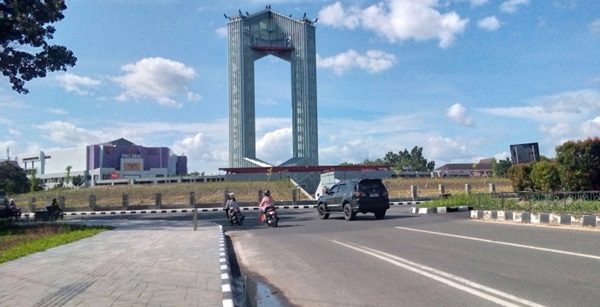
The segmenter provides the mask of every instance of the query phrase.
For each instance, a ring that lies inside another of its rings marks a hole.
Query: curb
[[[233,296],[232,292],[231,279],[230,267],[228,257],[226,241],[224,235],[222,225],[219,225],[219,258],[221,274],[222,300],[223,307],[234,307]]]
[[[518,223],[557,226],[589,227],[594,228],[600,228],[600,216],[590,215],[580,215],[543,213],[537,213],[521,211],[508,211],[486,210],[473,210],[471,213],[471,219],[476,219],[496,221],[502,221]]]
[[[404,202],[390,202],[390,205],[417,205],[422,203],[422,201],[408,201]]]
[[[64,216],[88,216],[119,215],[142,214],[156,214],[179,213],[193,213],[194,208],[183,208],[181,209],[154,209],[132,210],[123,210],[101,211],[80,211],[64,212]],[[278,209],[316,209],[319,205],[284,205],[282,206],[274,206]],[[214,208],[195,208],[200,212],[216,212],[223,211],[223,208],[218,207]],[[390,205],[417,205],[421,203],[420,201],[413,202],[409,201],[407,202],[390,202]],[[259,210],[259,206],[246,206],[239,208],[243,211],[255,211]],[[21,215],[21,218],[30,219],[34,218],[35,213],[28,212]]]
[[[473,210],[473,207],[465,206],[459,206],[457,207],[447,207],[425,208],[411,208],[411,213],[416,214],[445,214],[449,212],[457,212],[468,211]]]

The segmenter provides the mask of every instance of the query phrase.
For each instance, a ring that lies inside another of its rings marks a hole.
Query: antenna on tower
[[[10,156],[9,152],[10,148],[11,147],[7,146],[7,160],[10,160]]]

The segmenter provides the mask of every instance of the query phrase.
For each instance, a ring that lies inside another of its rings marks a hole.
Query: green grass
[[[442,198],[436,199],[429,202],[421,203],[418,207],[426,208],[441,207],[448,207],[469,206],[476,210],[491,210],[520,211],[539,212],[561,214],[600,214],[600,201],[593,201],[566,199],[558,200],[523,200],[512,198],[503,198],[494,196],[490,194],[476,194],[468,195],[464,194],[449,197],[444,199]]]
[[[106,230],[112,229],[111,227],[99,226],[90,226],[70,224],[53,223],[33,224],[21,224],[9,221],[0,221],[0,264],[9,261],[31,254],[86,238],[90,237]]]
[[[122,195],[127,193],[129,200],[129,209],[141,209],[154,208],[156,193],[160,193],[162,197],[162,203],[165,208],[189,207],[189,194],[194,191],[197,207],[205,207],[223,204],[225,191],[235,192],[236,198],[241,205],[249,205],[258,203],[258,190],[269,189],[277,202],[292,200],[292,193],[293,185],[286,179],[272,181],[251,181],[243,182],[235,181],[131,185],[104,186],[74,189],[61,189],[14,195],[11,195],[24,212],[30,212],[29,204],[35,198],[35,209],[43,209],[54,198],[65,197],[65,211],[85,211],[90,210],[89,203],[90,194],[97,198],[97,210],[107,210],[122,209]],[[470,184],[472,193],[484,193],[489,192],[489,184],[494,182],[497,192],[512,192],[511,180],[500,178],[474,177],[470,178],[441,178],[422,177],[418,178],[395,178],[383,179],[391,198],[410,198],[411,185],[417,188],[419,197],[437,197],[439,193],[439,185],[444,185],[446,193],[456,195],[465,193],[465,184]],[[297,200],[310,200],[307,196],[298,191]],[[312,195],[316,191],[306,191]]]

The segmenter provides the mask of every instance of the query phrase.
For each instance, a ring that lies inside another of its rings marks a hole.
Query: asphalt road
[[[229,226],[222,212],[201,213],[199,218],[223,224],[226,237],[231,241],[242,274],[267,287],[263,296],[268,296],[260,306],[529,306],[600,306],[600,233],[595,230],[489,222],[470,220],[467,212],[459,213],[418,215],[410,214],[408,207],[393,206],[383,220],[375,220],[372,214],[358,214],[356,220],[348,222],[339,215],[333,215],[327,220],[319,220],[315,209],[302,209],[280,210],[280,228],[269,228],[257,222],[258,211],[246,211],[244,226]],[[136,215],[106,217],[129,219],[170,219],[192,224],[190,214]]]
[[[408,213],[408,208],[393,206],[384,220],[375,220],[372,214],[358,216],[356,221],[347,222],[340,216],[332,215],[329,220],[319,220],[315,210],[280,210],[280,228],[269,228],[257,223],[254,212],[248,212],[244,227],[232,227],[225,225],[225,232],[232,240],[242,273],[269,285],[273,295],[285,306],[560,306],[600,306],[600,235],[596,231],[475,221],[468,219],[468,213],[452,213],[445,215],[416,215]]]

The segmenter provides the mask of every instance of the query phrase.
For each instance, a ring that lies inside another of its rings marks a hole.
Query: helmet
[[[270,196],[270,191],[269,190],[265,190],[264,193],[265,196]]]
[[[234,193],[232,192],[230,193],[228,193],[228,197],[231,198],[235,197],[234,196]]]

